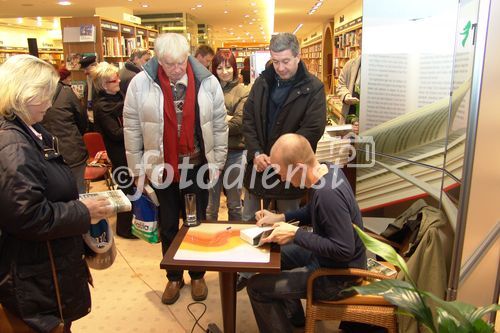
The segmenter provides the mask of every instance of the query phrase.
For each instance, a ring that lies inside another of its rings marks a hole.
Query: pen
[[[228,230],[229,230],[233,227],[229,226],[225,229]]]

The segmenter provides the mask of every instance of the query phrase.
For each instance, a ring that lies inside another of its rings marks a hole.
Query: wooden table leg
[[[223,327],[224,333],[235,333],[236,323],[236,288],[237,272],[219,272],[219,279],[221,299],[222,310],[223,320]]]

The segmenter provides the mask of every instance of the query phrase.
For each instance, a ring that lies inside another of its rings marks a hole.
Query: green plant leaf
[[[386,280],[376,281],[364,286],[357,286],[352,288],[362,295],[377,295],[382,296],[390,303],[407,312],[417,320],[429,328],[432,332],[436,332],[431,311],[412,284],[408,282],[394,279],[390,279]]]
[[[423,291],[422,293],[428,297],[432,299],[432,301],[436,303],[438,307],[445,311],[450,315],[458,322],[460,326],[467,327],[471,328],[471,321],[467,317],[476,309],[474,306],[457,301],[453,301],[451,302],[443,300],[431,293]]]
[[[437,308],[436,310],[438,318],[438,332],[441,333],[455,333],[460,331],[460,330],[454,317],[450,316],[449,313],[440,308]]]
[[[408,269],[406,263],[401,256],[399,256],[395,250],[389,245],[373,238],[368,235],[357,226],[353,224],[354,227],[359,236],[367,249],[373,253],[381,257],[388,262],[401,269],[409,279]]]
[[[494,311],[500,311],[500,305],[498,304],[491,304],[491,305],[484,307],[480,307],[474,310],[468,317],[468,319],[472,322],[476,322],[479,318],[482,322],[482,317],[488,313]]]
[[[472,323],[472,332],[475,333],[493,333],[495,328],[483,320],[479,318]]]

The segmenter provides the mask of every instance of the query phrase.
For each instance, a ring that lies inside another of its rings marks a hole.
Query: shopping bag
[[[141,239],[153,244],[159,242],[158,219],[158,208],[151,200],[146,194],[142,194],[140,198],[132,202],[133,221],[132,222],[132,234]]]

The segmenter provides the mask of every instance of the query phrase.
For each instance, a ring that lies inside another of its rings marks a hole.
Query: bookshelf
[[[301,48],[301,58],[306,66],[309,72],[314,75],[318,77],[323,82],[322,70],[323,66],[322,65],[322,40],[308,45]]]
[[[78,60],[82,57],[91,55],[95,55],[98,62],[104,61],[115,64],[117,67],[121,67],[128,58],[132,50],[139,47],[153,49],[158,32],[155,30],[125,22],[105,18],[98,16],[91,17],[81,17],[61,18],[61,27],[63,38],[63,54],[60,56],[66,59],[66,67],[72,71],[72,80],[74,85],[79,87],[77,89],[82,91],[86,81],[85,74],[79,69]]]
[[[38,49],[39,58],[44,60],[53,64],[55,68],[59,68],[64,61],[63,51],[59,49]],[[24,54],[28,54],[28,47],[0,47],[0,64],[4,63],[8,58],[15,55]]]
[[[28,48],[26,47],[0,47],[0,64],[4,63],[9,57],[20,54],[28,54]]]
[[[361,52],[360,42],[357,35],[362,29],[361,25],[362,19],[361,17],[335,29],[334,38],[334,47],[333,70],[333,88],[335,91],[338,82],[338,78],[342,69],[347,61],[357,57]]]
[[[92,54],[96,55],[98,61],[105,61],[121,66],[128,58],[133,49],[140,47],[143,48],[154,48],[154,41],[157,35],[157,31],[130,23],[118,21],[97,16],[87,17],[61,18],[61,27],[63,35],[63,51],[66,59],[70,60],[75,55],[79,54],[83,56]]]

